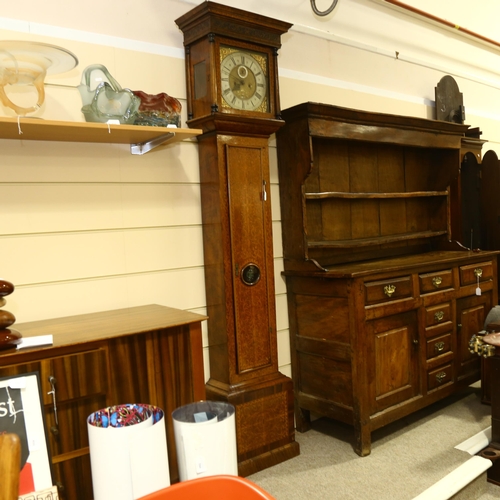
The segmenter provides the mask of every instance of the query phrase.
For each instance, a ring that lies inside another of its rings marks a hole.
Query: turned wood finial
[[[15,316],[10,312],[1,308],[7,303],[5,297],[9,295],[13,292],[15,287],[11,282],[1,279],[0,280],[0,350],[13,348],[21,342],[22,336],[17,330],[10,328],[15,322],[16,320]]]

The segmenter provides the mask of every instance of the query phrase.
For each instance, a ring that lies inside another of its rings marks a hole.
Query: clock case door
[[[212,382],[217,381],[230,385],[238,385],[259,376],[272,374],[277,371],[274,271],[273,264],[271,207],[268,164],[268,148],[266,139],[219,135],[203,137],[200,152],[205,156],[204,167],[201,172],[207,307],[209,319],[210,369]],[[209,162],[216,149],[220,162]],[[258,270],[258,277],[254,271],[249,277],[249,270]]]

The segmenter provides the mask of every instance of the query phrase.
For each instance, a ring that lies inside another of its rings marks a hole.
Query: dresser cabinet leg
[[[302,433],[307,431],[311,429],[310,411],[301,408],[296,405],[295,418],[295,425],[297,431]]]
[[[362,457],[367,456],[371,453],[371,433],[370,426],[361,424],[360,425],[359,421],[354,425],[355,443],[355,451],[358,455]]]

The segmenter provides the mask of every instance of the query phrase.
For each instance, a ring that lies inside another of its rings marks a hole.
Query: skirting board
[[[492,461],[475,455],[490,444],[491,438],[491,426],[454,447],[457,449],[468,453],[473,456],[466,462],[457,468],[442,479],[413,499],[414,500],[448,500],[486,471],[492,466]]]
[[[485,448],[490,444],[491,440],[491,426],[480,432],[463,442],[456,446],[455,449],[468,452],[472,456],[477,454],[477,453]]]
[[[442,479],[413,499],[414,500],[448,500],[486,471],[492,466],[492,461],[478,456],[473,456],[466,462],[458,467]]]

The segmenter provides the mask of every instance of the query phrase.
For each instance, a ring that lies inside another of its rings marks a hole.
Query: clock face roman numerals
[[[221,95],[226,104],[231,108],[239,110],[267,112],[267,102],[268,82],[266,74],[267,67],[267,57],[263,54],[251,54],[238,49],[228,53],[225,57],[221,56],[220,70],[221,78]]]

